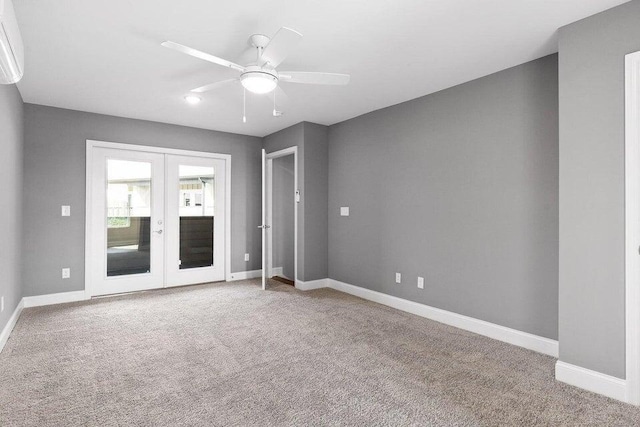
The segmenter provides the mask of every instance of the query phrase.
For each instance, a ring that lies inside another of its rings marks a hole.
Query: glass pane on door
[[[107,159],[107,249],[107,276],[117,276],[146,273],[150,272],[151,196],[151,163],[135,161]]]
[[[179,269],[186,269],[204,267],[210,267],[214,265],[214,218],[215,196],[215,176],[213,167],[185,165],[179,165],[179,234],[180,252]]]

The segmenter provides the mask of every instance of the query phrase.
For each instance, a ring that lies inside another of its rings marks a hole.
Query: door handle
[[[267,229],[271,227],[270,225],[261,225],[256,228],[263,229]]]
[[[159,230],[152,231],[155,233],[160,234],[164,233],[163,232],[163,230],[161,229]]]

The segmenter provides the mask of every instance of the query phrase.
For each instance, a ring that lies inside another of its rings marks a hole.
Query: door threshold
[[[166,290],[177,289],[195,286],[225,282],[223,279],[218,281],[210,281],[190,284],[170,286],[158,288],[148,289],[135,291],[125,292],[116,293],[112,294],[96,295],[91,297],[92,300],[95,299],[107,298],[121,296],[152,292]]]
[[[295,282],[289,279],[279,276],[272,276],[271,280],[272,279],[277,281],[288,285],[295,286]]]

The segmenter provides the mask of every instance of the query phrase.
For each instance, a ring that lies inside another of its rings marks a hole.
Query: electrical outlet
[[[245,253],[244,260],[246,262],[248,262],[250,259],[250,255],[249,253]]]
[[[417,282],[417,287],[420,289],[424,289],[424,278],[422,277],[418,277]]]
[[[63,279],[67,279],[70,278],[70,268],[63,268],[62,271],[62,277]]]
[[[341,207],[340,210],[340,215],[343,216],[347,216],[347,218],[350,214],[350,212],[349,207]]]
[[[3,312],[4,310],[4,296],[0,297],[0,312]]]
[[[399,272],[395,273],[395,279],[396,283],[400,284],[401,282],[401,273],[397,273]]]

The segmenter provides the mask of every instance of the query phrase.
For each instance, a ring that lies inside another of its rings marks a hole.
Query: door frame
[[[640,51],[625,56],[625,332],[626,402],[635,405],[640,405],[640,256],[639,252],[640,248]]]
[[[272,226],[273,212],[273,160],[277,158],[284,157],[290,155],[294,156],[294,235],[294,283],[297,288],[298,284],[298,208],[300,191],[298,185],[298,153],[297,146],[294,146],[266,154],[266,169],[265,173],[267,213],[266,223]],[[268,256],[264,267],[266,269],[265,274],[267,278],[271,277],[271,273],[273,268],[273,259],[272,255],[273,243],[272,233],[273,227],[267,229],[266,238],[266,244]]]
[[[92,259],[91,252],[93,240],[93,231],[90,220],[93,209],[92,196],[92,186],[93,172],[92,161],[94,148],[104,148],[174,155],[220,159],[225,161],[225,228],[224,232],[225,248],[225,281],[231,281],[231,155],[160,147],[93,140],[86,139],[86,179],[85,226],[85,295],[88,299],[96,294],[91,280]],[[165,169],[165,180],[167,172]]]

